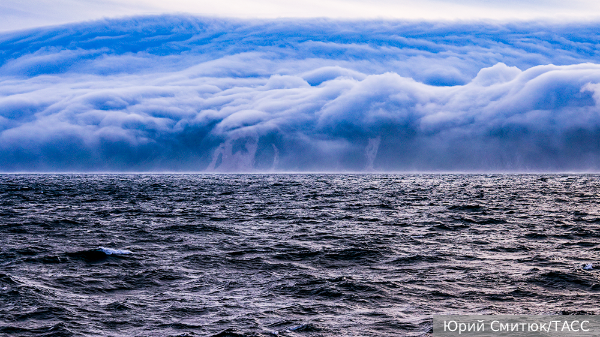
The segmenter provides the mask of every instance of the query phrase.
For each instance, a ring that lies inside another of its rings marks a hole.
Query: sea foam
[[[132,254],[132,252],[127,250],[122,250],[107,248],[103,247],[99,247],[98,250],[106,254],[107,255],[125,255]]]

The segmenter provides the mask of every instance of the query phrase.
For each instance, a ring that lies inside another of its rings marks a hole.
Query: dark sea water
[[[0,335],[17,336],[415,336],[430,335],[433,314],[592,314],[600,312],[600,247],[600,175],[308,175],[0,175]],[[599,269],[584,270],[583,266],[590,263]]]

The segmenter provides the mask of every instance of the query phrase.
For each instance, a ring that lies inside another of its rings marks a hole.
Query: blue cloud
[[[287,20],[258,21],[226,20],[177,16],[162,16],[100,21],[17,32],[0,36],[0,171],[298,171],[304,170],[337,171],[371,170],[394,171],[445,170],[597,170],[600,160],[600,65],[598,25],[548,25],[543,23],[497,24],[465,23],[414,23],[377,21]]]

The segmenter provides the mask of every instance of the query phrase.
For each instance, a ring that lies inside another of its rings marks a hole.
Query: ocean
[[[600,300],[599,252],[600,222],[600,176],[579,174],[171,174],[0,174],[0,335],[13,336],[431,336],[433,314],[596,314]]]

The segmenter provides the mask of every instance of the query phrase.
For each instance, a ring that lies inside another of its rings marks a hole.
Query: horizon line
[[[0,175],[313,175],[317,174],[334,175],[451,175],[449,174],[461,175],[560,175],[570,174],[577,175],[600,175],[600,170],[596,171],[240,171],[224,172],[202,171],[59,171],[55,172],[47,171],[28,171],[0,172]]]

